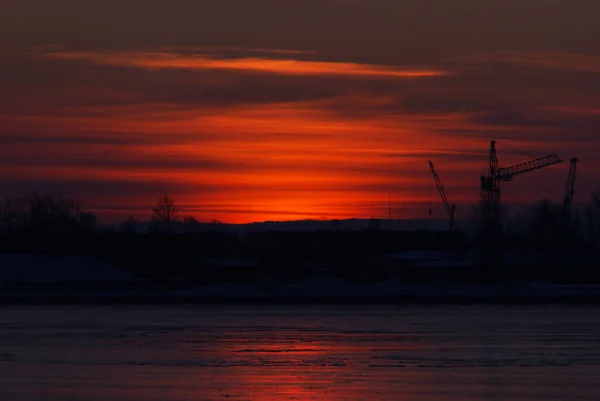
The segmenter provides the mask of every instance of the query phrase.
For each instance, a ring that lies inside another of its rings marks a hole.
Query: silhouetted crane
[[[565,191],[563,205],[563,221],[564,229],[567,231],[571,221],[572,207],[575,191],[575,184],[577,169],[578,158],[575,157],[570,159],[570,165],[567,182],[565,187]]]
[[[455,205],[450,205],[442,181],[441,181],[437,172],[432,162],[429,160],[429,164],[433,178],[435,182],[439,193],[447,213],[449,217],[450,226],[449,230],[452,231],[454,226],[454,221]],[[430,207],[429,214],[431,215],[432,211],[431,206]]]
[[[504,168],[499,167],[496,149],[496,141],[492,140],[490,143],[489,162],[488,170],[481,175],[481,183],[482,199],[484,203],[484,217],[486,228],[492,232],[497,234],[501,232],[500,212],[501,190],[501,182],[511,182],[514,176],[540,169],[564,162],[557,154],[551,154],[545,157],[535,159],[527,162]]]

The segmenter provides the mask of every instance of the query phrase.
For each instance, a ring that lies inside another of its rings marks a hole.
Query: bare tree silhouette
[[[179,210],[175,203],[174,199],[166,193],[158,199],[157,206],[153,210],[153,214],[152,218],[154,222],[158,224],[158,228],[164,228],[168,233],[172,227],[172,223],[179,220]]]

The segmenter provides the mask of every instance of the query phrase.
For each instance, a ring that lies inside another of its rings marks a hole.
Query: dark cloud
[[[428,160],[426,159],[439,160],[443,160],[448,162],[469,161],[477,161],[484,160],[487,155],[485,151],[477,152],[466,150],[463,151],[453,150],[432,149],[428,151],[416,152],[410,152],[404,153],[400,152],[396,153],[389,153],[385,155],[390,158],[411,159]]]
[[[124,146],[131,145],[174,144],[178,144],[193,141],[198,141],[198,135],[192,138],[187,134],[176,135],[172,133],[158,134],[150,136],[144,133],[138,133],[130,132],[126,135],[119,135],[109,132],[82,135],[66,135],[59,133],[51,135],[46,134],[38,135],[25,132],[23,133],[0,133],[0,144],[5,146],[29,144],[36,145],[72,145],[76,146],[93,145],[120,145]]]
[[[35,191],[41,193],[59,193],[80,200],[86,208],[107,208],[107,201],[118,208],[125,207],[130,207],[141,199],[148,198],[150,203],[154,203],[156,197],[163,193],[178,195],[189,193],[191,188],[180,183],[156,180],[143,181],[133,180],[87,180],[63,178],[59,179],[36,179],[24,180],[4,177],[0,181],[5,196],[17,197],[29,191]],[[222,187],[198,184],[194,186],[194,190],[198,190],[208,193],[221,191]]]
[[[425,4],[420,0],[390,1],[321,1],[317,0],[289,1],[284,4],[277,0],[232,0],[212,1],[174,0],[166,6],[164,1],[112,0],[83,4],[75,0],[6,0],[0,32],[12,42],[28,44],[54,43],[82,48],[163,46],[224,46],[318,50],[353,56],[366,53],[368,57],[398,60],[426,59],[444,53],[454,54],[465,49],[544,49],[550,47],[580,51],[596,49],[598,3],[594,0],[579,0],[576,6],[562,1],[532,0],[524,2],[517,0],[488,0],[484,6],[477,0],[433,0]]]
[[[554,128],[563,128],[576,129],[590,126],[581,120],[573,119],[562,119],[554,117],[549,113],[544,116],[537,116],[516,111],[507,111],[497,110],[499,111],[480,113],[471,118],[473,122],[483,125],[496,126],[534,127],[545,128],[549,127]],[[600,123],[600,118],[598,122]]]
[[[48,156],[37,160],[34,165],[40,168],[55,166],[78,168],[99,168],[115,170],[127,169],[132,170],[160,170],[164,171],[185,170],[199,171],[206,170],[224,171],[233,170],[239,170],[251,167],[246,163],[234,163],[221,160],[204,158],[199,157],[195,158],[170,158],[158,156],[142,158],[132,155],[126,158],[121,154],[119,158],[111,157],[104,157],[97,155],[94,157],[79,157],[75,155],[66,157],[57,157],[50,154]],[[4,156],[0,161],[0,166],[31,166],[33,161],[20,157],[12,158]]]

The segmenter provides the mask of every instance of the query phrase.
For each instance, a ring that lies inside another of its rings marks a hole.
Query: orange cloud
[[[170,51],[106,51],[102,52],[90,51],[44,51],[40,52],[41,56],[52,59],[78,61],[101,65],[131,67],[150,69],[175,69],[198,70],[215,69],[259,72],[286,75],[305,76],[317,76],[324,75],[402,78],[417,78],[443,76],[452,72],[435,68],[423,68],[392,66],[343,62],[311,61],[307,60],[258,57],[221,58],[206,54],[189,54]],[[273,53],[283,53],[281,49]]]

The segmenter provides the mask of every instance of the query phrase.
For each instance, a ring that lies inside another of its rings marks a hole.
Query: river
[[[506,400],[515,401],[560,400],[597,401],[600,397],[600,306],[255,306],[6,306],[0,308],[0,401],[103,401],[298,400],[377,400],[430,401]]]

